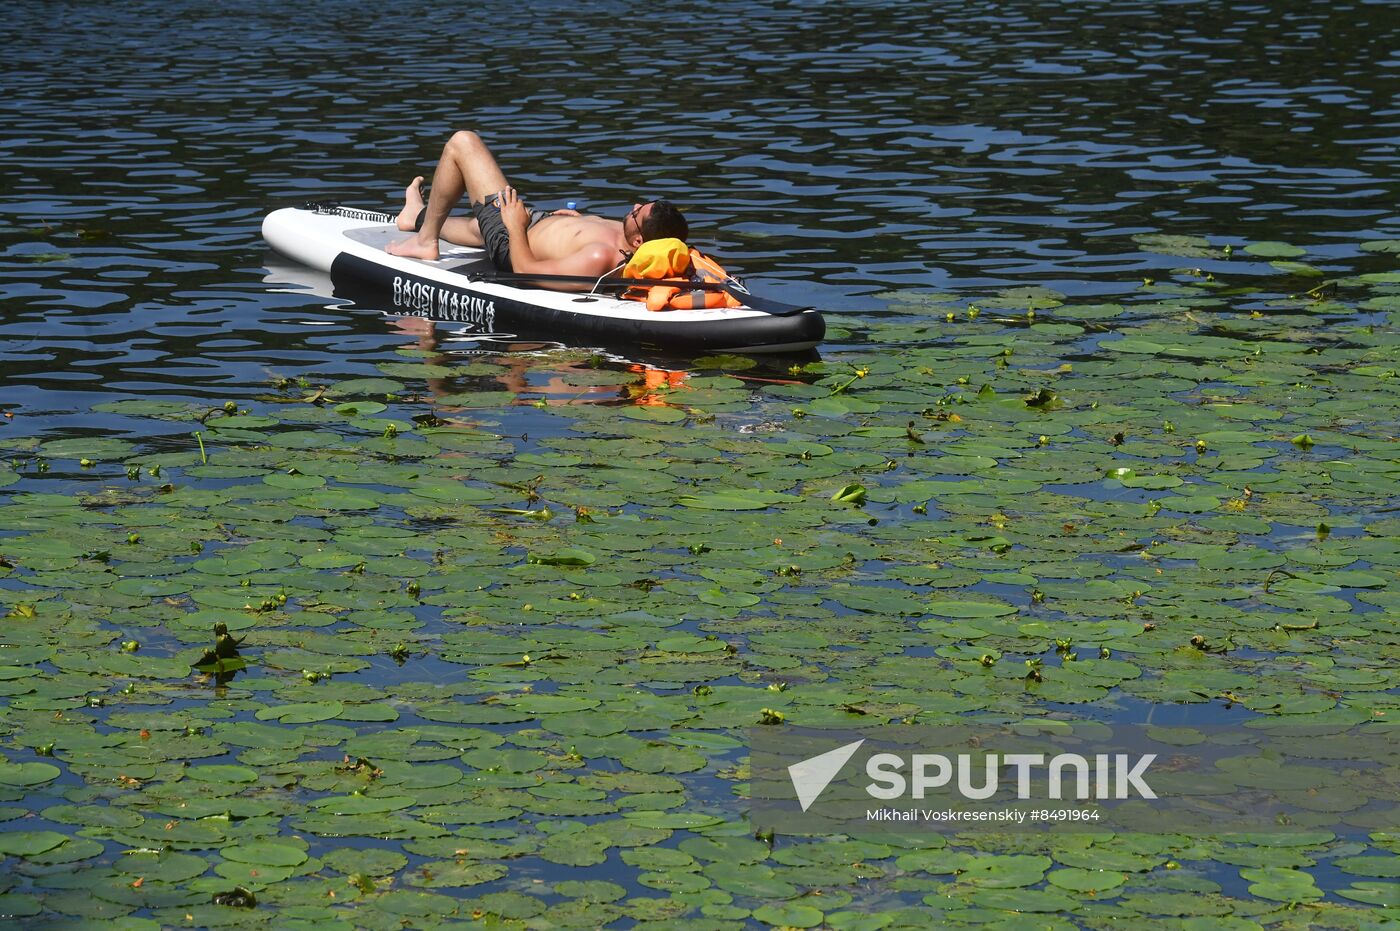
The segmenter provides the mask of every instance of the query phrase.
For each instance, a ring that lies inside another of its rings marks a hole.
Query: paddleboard
[[[810,307],[779,315],[746,307],[650,312],[642,302],[620,299],[614,292],[584,294],[523,287],[487,280],[495,271],[482,249],[439,242],[440,259],[427,261],[388,254],[385,247],[410,235],[396,228],[392,215],[344,207],[313,205],[275,210],[264,219],[261,233],[270,246],[285,257],[329,274],[337,294],[359,302],[378,303],[403,313],[455,324],[473,332],[506,333],[533,338],[562,339],[589,344],[636,346],[657,351],[774,353],[810,351],[826,332],[822,315]]]

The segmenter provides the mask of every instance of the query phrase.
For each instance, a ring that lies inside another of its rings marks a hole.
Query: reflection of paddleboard
[[[268,251],[262,265],[267,269],[262,281],[271,286],[269,290],[277,292],[311,294],[339,304],[345,303],[348,299],[336,299],[334,292],[334,287],[327,272],[282,259],[280,255]]]
[[[353,303],[349,297],[337,293],[329,273],[284,259],[275,252],[268,252],[262,263],[266,272],[262,279],[272,292],[312,295],[327,301],[326,309],[334,310]],[[478,347],[493,346],[495,351],[528,351],[566,348],[564,344],[556,341],[527,341],[523,343],[511,333],[487,333],[462,327],[447,326],[439,331],[439,339],[455,342],[469,342]],[[326,325],[329,321],[324,318],[299,321],[306,325]],[[403,315],[390,313],[391,317],[403,319]],[[379,308],[367,308],[380,312]]]
[[[663,350],[773,352],[794,352],[814,348],[824,335],[823,317],[813,309],[780,316],[743,307],[649,312],[642,303],[603,294],[582,294],[521,287],[479,279],[493,274],[493,267],[480,249],[440,242],[441,258],[432,262],[390,255],[384,246],[405,236],[387,214],[343,208],[282,208],[266,216],[262,229],[265,240],[282,255],[329,274],[337,296],[362,299],[409,314],[458,323],[483,332],[506,330],[523,335],[631,345]]]

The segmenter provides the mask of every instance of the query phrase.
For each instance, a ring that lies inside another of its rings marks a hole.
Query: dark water
[[[598,212],[620,212],[639,194],[670,196],[689,210],[701,240],[772,293],[832,310],[831,323],[856,324],[885,305],[880,292],[916,288],[975,296],[1015,285],[1049,285],[1073,296],[1119,294],[1179,260],[1141,253],[1129,236],[1146,232],[1305,243],[1343,260],[1358,243],[1395,230],[1400,14],[1392,3],[851,4],[711,3],[678,16],[606,3],[455,8],[357,3],[87,4],[46,2],[12,8],[0,28],[6,50],[1,104],[3,400],[30,433],[84,425],[70,415],[97,398],[154,393],[224,397],[263,383],[271,372],[319,377],[360,371],[405,341],[378,313],[323,311],[325,300],[270,291],[258,224],[265,211],[314,198],[389,208],[411,175],[428,171],[449,131],[474,127],[490,140],[512,180],[540,206],[575,200]]]
[[[713,3],[663,9],[616,3],[457,6],[351,3],[89,4],[34,1],[6,11],[0,89],[0,411],[0,441],[129,429],[129,421],[89,412],[93,404],[123,398],[248,399],[281,375],[319,382],[365,374],[421,339],[375,308],[331,308],[324,297],[288,290],[258,231],[266,211],[315,199],[389,210],[412,175],[429,172],[443,139],[455,128],[481,131],[518,187],[540,207],[573,202],[619,217],[637,196],[666,196],[686,208],[699,239],[763,293],[827,309],[833,334],[822,354],[861,361],[881,352],[864,330],[912,290],[976,301],[1010,288],[1044,286],[1082,300],[1114,300],[1194,260],[1142,251],[1135,234],[1207,236],[1214,244],[1275,240],[1303,245],[1326,272],[1392,270],[1393,256],[1362,254],[1359,242],[1400,237],[1396,171],[1400,158],[1400,6],[1389,3]],[[1266,264],[1240,256],[1229,267],[1237,280],[1268,273]],[[520,431],[547,429],[528,406],[507,414]],[[481,348],[457,334],[438,333],[447,348]]]

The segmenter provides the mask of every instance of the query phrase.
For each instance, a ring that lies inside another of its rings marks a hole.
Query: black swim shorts
[[[499,205],[499,195],[493,195],[481,204],[473,204],[473,211],[478,221],[486,253],[498,271],[512,272],[509,235],[503,223]],[[550,211],[530,209],[527,223],[527,230],[545,217],[551,215]]]

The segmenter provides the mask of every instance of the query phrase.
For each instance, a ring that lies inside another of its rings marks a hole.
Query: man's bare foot
[[[417,219],[425,204],[421,186],[424,180],[424,176],[416,176],[405,190],[405,205],[397,217],[396,224],[398,229],[404,231],[414,231]]]
[[[393,255],[435,261],[440,257],[436,238],[427,243],[421,242],[419,237],[415,235],[403,241],[388,244],[385,251]]]

